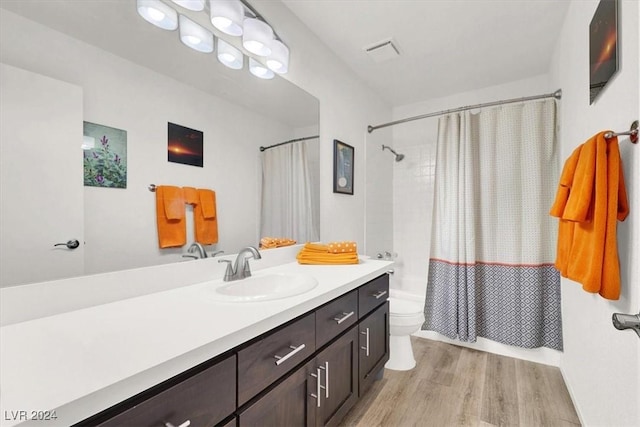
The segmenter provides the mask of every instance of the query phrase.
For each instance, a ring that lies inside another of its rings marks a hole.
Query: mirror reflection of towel
[[[156,217],[157,223],[159,244],[160,248],[180,247],[186,244],[186,228],[185,211],[183,191],[180,187],[168,186],[158,186],[156,189]]]
[[[213,190],[205,189],[197,189],[198,201],[194,208],[195,240],[200,243],[206,245],[213,244],[218,242],[218,222],[216,204],[216,195]]]

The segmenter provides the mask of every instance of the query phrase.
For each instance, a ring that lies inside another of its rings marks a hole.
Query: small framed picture
[[[601,0],[596,10],[589,27],[590,74],[590,104],[592,104],[607,84],[616,73],[619,67],[618,42],[618,0]]]
[[[176,124],[168,122],[168,144],[167,149],[169,162],[179,163],[199,167],[203,167],[203,132]]]
[[[353,185],[354,169],[354,147],[353,147],[338,140],[334,140],[334,162],[333,185],[333,192],[337,193],[353,195],[354,193]]]

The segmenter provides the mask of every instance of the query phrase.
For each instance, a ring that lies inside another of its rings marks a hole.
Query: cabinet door
[[[316,395],[318,380],[315,375],[315,363],[309,362],[297,370],[283,381],[260,398],[239,414],[239,427],[254,426],[315,426],[316,405],[317,399],[311,395]]]
[[[370,386],[375,379],[376,375],[384,366],[389,357],[389,303],[387,302],[359,323],[359,392],[361,396]]]
[[[358,327],[354,327],[319,354],[315,360],[316,373],[320,373],[321,388],[320,405],[317,409],[316,426],[336,425],[354,404],[358,399]]]
[[[236,357],[234,355],[199,373],[117,415],[102,423],[95,423],[88,420],[79,424],[104,427],[156,427],[169,425],[180,426],[188,422],[191,426],[212,426],[220,422],[233,413],[235,409],[236,377]]]

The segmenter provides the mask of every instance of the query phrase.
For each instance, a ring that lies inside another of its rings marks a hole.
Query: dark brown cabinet
[[[238,352],[238,406],[242,405],[287,373],[315,352],[315,316],[313,312],[272,333],[267,333],[261,337],[254,343]]]
[[[389,358],[389,304],[387,301],[359,323],[359,333],[360,350],[359,357],[359,376],[360,396],[372,385],[378,372],[382,369]]]
[[[357,327],[353,327],[346,333],[319,354],[315,359],[316,375],[320,375],[321,382],[319,406],[317,409],[316,426],[336,425],[356,402],[358,398],[358,335]]]
[[[298,369],[283,381],[241,412],[239,416],[239,427],[258,426],[315,426],[316,405],[317,399],[312,396],[317,387],[318,378],[312,377],[314,362],[309,362]]]
[[[389,356],[389,331],[388,276],[385,274],[321,306],[230,351],[227,357],[220,356],[106,410],[78,424],[84,426],[108,426],[164,427],[173,425],[241,427],[250,426],[329,426],[337,424],[370,386],[382,370]]]
[[[123,412],[103,422],[89,420],[81,425],[87,425],[105,427],[160,427],[172,425],[178,427],[182,425],[199,426],[213,426],[227,418],[236,408],[235,387],[236,356],[232,355],[224,360],[189,378],[145,400]]]

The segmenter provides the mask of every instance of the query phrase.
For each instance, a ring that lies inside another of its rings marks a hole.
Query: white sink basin
[[[214,299],[221,301],[238,302],[252,302],[273,300],[280,299],[304,293],[314,288],[318,285],[318,281],[312,276],[299,274],[293,275],[292,274],[273,274],[257,275],[244,279],[226,283],[216,288],[213,293]]]

